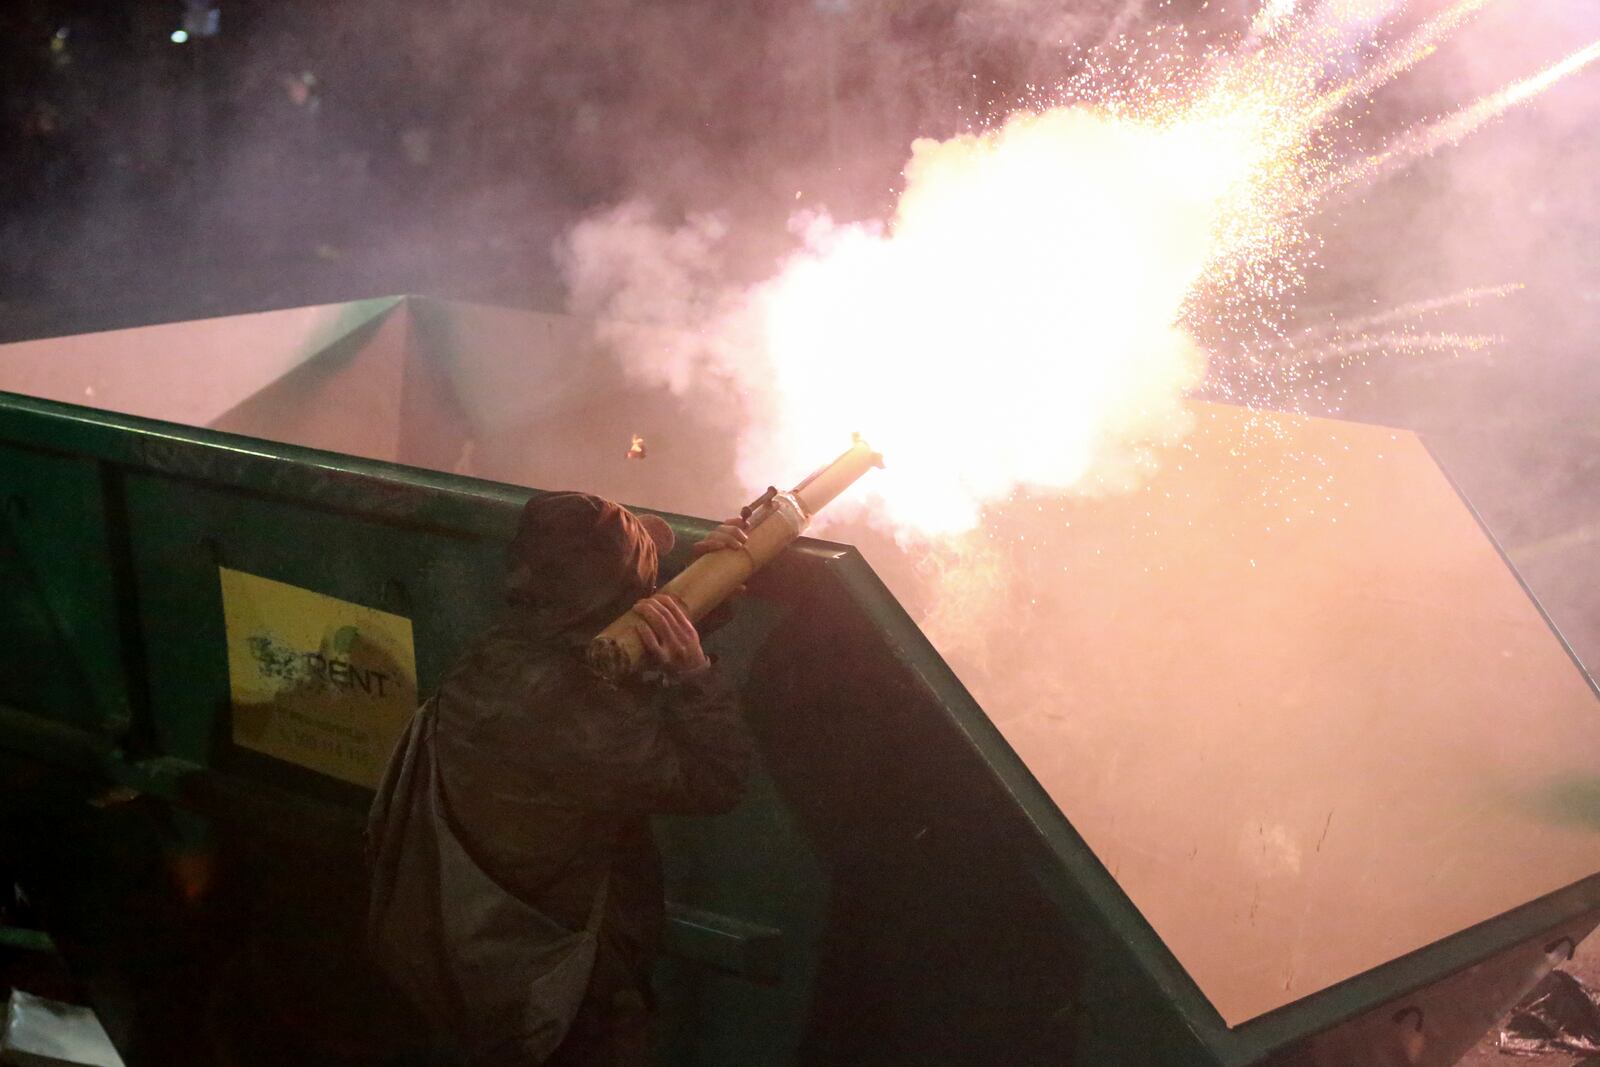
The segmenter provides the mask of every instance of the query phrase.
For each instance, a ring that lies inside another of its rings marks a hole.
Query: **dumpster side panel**
[[[121,568],[114,542],[116,524],[108,509],[101,466],[91,459],[0,444],[0,650],[0,701],[63,722],[108,733],[118,731],[131,715],[117,583]]]
[[[655,983],[662,1007],[662,1062],[672,1064],[791,1063],[803,1043],[816,966],[816,949],[831,882],[790,802],[774,780],[774,762],[784,756],[763,746],[746,795],[734,811],[716,819],[670,818],[656,821],[671,916]],[[759,579],[740,605],[736,620],[707,638],[706,646],[739,689],[744,713],[754,725],[773,713],[768,694],[752,673],[761,648],[794,610]]]
[[[1075,887],[1064,901],[1038,875],[1059,870],[957,710],[964,693],[927,653],[925,642],[854,552],[821,545],[773,565],[760,586],[789,609],[761,645],[745,688],[755,729],[776,789],[827,875],[829,893],[816,919],[815,974],[797,1062],[880,1064],[1059,1064],[1207,1066],[1216,1063],[1107,917],[1106,903]]]
[[[398,523],[161,476],[130,476],[127,489],[134,569],[140,592],[140,616],[148,659],[154,733],[160,753],[218,769],[245,769],[268,778],[302,780],[299,769],[275,760],[266,762],[232,744],[230,694],[219,568],[224,567],[412,619],[418,686],[423,693],[435,686],[449,656],[468,634],[485,623],[498,601],[499,548],[481,540],[406,528]],[[303,779],[308,787],[322,777]]]

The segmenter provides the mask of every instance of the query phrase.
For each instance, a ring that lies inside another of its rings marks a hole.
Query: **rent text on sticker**
[[[356,784],[376,786],[394,742],[412,716],[416,703],[416,675],[411,620],[241,571],[219,568],[227,636],[234,743]]]

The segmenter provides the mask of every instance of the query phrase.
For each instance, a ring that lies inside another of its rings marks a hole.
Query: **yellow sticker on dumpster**
[[[376,787],[394,743],[416,708],[416,674],[411,620],[274,580],[219,567],[227,641],[234,744],[353,783]]]

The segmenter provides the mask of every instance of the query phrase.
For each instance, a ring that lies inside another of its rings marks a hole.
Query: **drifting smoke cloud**
[[[1185,429],[1180,399],[1199,385],[1207,349],[1229,352],[1209,388],[1232,400],[1337,407],[1351,360],[1484,351],[1499,334],[1443,317],[1520,291],[1502,270],[1460,280],[1431,262],[1352,314],[1298,318],[1293,295],[1307,284],[1322,235],[1304,230],[1328,194],[1398,174],[1588,64],[1595,52],[1540,46],[1517,56],[1521,69],[1450,101],[1461,117],[1433,123],[1383,117],[1406,94],[1387,87],[1448,45],[1493,0],[1466,0],[1416,11],[1396,0],[1264,4],[1240,28],[1237,48],[1203,57],[1203,77],[1115,75],[1120,88],[1096,101],[1091,78],[1118,63],[1094,58],[1074,86],[1090,106],[1053,110],[1037,105],[978,133],[915,142],[897,202],[878,222],[840,223],[812,205],[790,215],[794,244],[765,281],[748,281],[748,262],[734,268],[737,215],[699,215],[680,228],[642,199],[588,219],[571,233],[564,254],[576,313],[614,320],[603,329],[637,376],[677,392],[708,394],[755,429],[741,441],[740,474],[754,488],[827,452],[856,429],[891,457],[873,513],[910,538],[961,531],[1016,494],[1136,487],[1153,451]],[[931,622],[987,613],[950,609],[965,588],[997,588],[1005,571],[986,555],[946,545]],[[971,57],[988,45],[979,28],[1042,15],[999,2],[969,5],[949,24]],[[1088,45],[1149,18],[1142,4],[1107,5],[1091,18],[1050,28]],[[1393,256],[1394,228],[1365,227],[1356,211],[1358,254],[1370,265]]]
[[[724,227],[704,217],[673,230],[653,221],[647,207],[633,203],[576,227],[564,251],[576,312],[624,324],[601,327],[639,377],[681,393],[698,389],[739,396],[757,427],[740,445],[740,473],[752,487],[859,430],[899,463],[881,480],[874,513],[900,530],[930,536],[976,527],[983,508],[1016,492],[1132,488],[1152,446],[1166,443],[1185,429],[1181,399],[1199,384],[1204,360],[1190,327],[1209,295],[1235,319],[1280,320],[1282,296],[1300,282],[1301,219],[1348,179],[1312,140],[1354,95],[1369,92],[1427,54],[1440,20],[1404,39],[1378,73],[1337,74],[1346,56],[1396,6],[1386,0],[1343,0],[1300,16],[1288,4],[1264,11],[1251,30],[1261,40],[1238,55],[1212,58],[1196,80],[1146,80],[1133,95],[1098,97],[1092,81],[1078,92],[1083,103],[1018,112],[983,133],[915,141],[895,210],[885,223],[837,224],[823,212],[800,211],[789,220],[800,246],[766,282],[746,287],[719,283]],[[1456,343],[1456,335],[1434,331],[1386,347],[1405,349]],[[1413,153],[1401,138],[1388,155],[1401,163]],[[1363,341],[1336,343],[1339,353],[1360,352]],[[1442,19],[1457,18],[1477,1],[1467,0]]]
[[[970,530],[985,504],[1019,488],[1077,486],[1092,472],[1097,486],[1134,484],[1147,446],[1182,434],[1186,418],[1177,401],[1200,381],[1203,360],[1189,336],[1175,325],[1187,296],[1212,263],[1224,203],[1257,161],[1247,145],[1228,144],[1233,160],[1194,135],[1132,125],[1084,109],[1019,115],[988,133],[914,142],[898,204],[889,224],[839,224],[824,212],[802,211],[789,218],[799,245],[772,279],[751,288],[718,284],[722,224],[702,217],[674,230],[652,220],[648,208],[633,203],[577,226],[564,250],[575,312],[603,319],[602,337],[620,348],[634,373],[651,384],[737,396],[759,431],[741,442],[738,473],[752,486],[861,430],[888,454],[910,458],[882,479],[875,513],[900,529],[926,535]]]
[[[54,21],[48,4],[15,16],[5,45],[29,61],[7,72],[28,85],[14,93],[23,131],[17,179],[11,209],[0,214],[4,268],[57,295],[94,290],[90,307],[137,293],[169,315],[220,310],[205,294],[226,287],[243,309],[377,292],[417,291],[526,302],[549,273],[549,241],[574,213],[641,192],[672,216],[715,208],[740,228],[738,269],[772,253],[773,210],[800,188],[849,215],[879,211],[906,144],[919,133],[950,133],[986,102],[991,80],[1059,66],[1060,42],[1038,37],[1043,0],[938,0],[873,4],[804,0],[733,6],[714,0],[601,0],[580,4],[526,4],[501,0],[333,5],[306,0],[234,5],[223,1],[219,35],[173,43],[179,5],[140,5]],[[1097,18],[1092,2],[1052,18],[1063,36]]]
[[[567,248],[576,310],[638,325],[602,326],[607,340],[623,345],[637,374],[678,391],[707,387],[741,395],[756,427],[739,452],[740,473],[750,485],[832,450],[857,429],[890,457],[905,457],[880,478],[875,513],[898,526],[928,534],[959,532],[976,525],[982,506],[1019,488],[1077,486],[1092,473],[1097,487],[1134,485],[1148,444],[1172,439],[1187,426],[1180,398],[1200,382],[1204,358],[1176,321],[1191,290],[1211,262],[1219,205],[1241,175],[1220,167],[1211,145],[1177,145],[1161,129],[1126,127],[1086,110],[1020,116],[988,134],[914,144],[898,208],[889,226],[838,224],[825,215],[802,213],[790,220],[801,246],[765,284],[721,289],[714,282],[718,226],[703,219],[668,230],[633,204],[577,227]],[[688,339],[676,344],[661,339],[668,330]],[[1121,209],[1132,199],[1143,206],[1135,215]]]

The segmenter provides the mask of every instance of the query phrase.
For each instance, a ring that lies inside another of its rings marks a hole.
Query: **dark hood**
[[[658,571],[657,545],[641,521],[625,508],[595,496],[571,491],[537,496],[525,505],[516,535],[509,548],[507,599],[519,612],[526,612],[539,626],[555,632],[572,631],[574,636],[590,637],[655,589]]]

